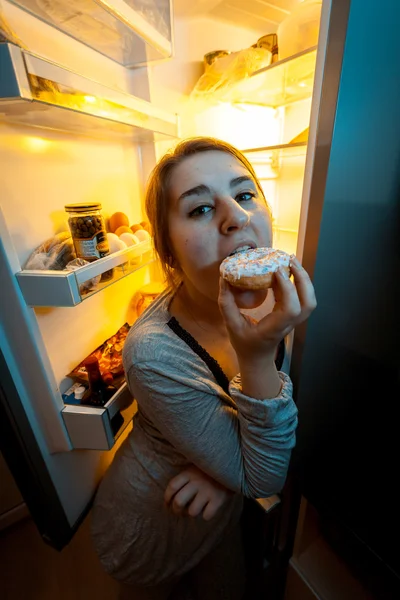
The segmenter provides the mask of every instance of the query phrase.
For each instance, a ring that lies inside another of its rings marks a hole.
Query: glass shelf
[[[155,260],[150,239],[149,240],[104,257],[74,271],[56,271],[24,270],[15,274],[27,305],[34,307],[72,307],[125,277],[150,264]],[[92,285],[88,282],[96,278]]]
[[[172,13],[171,0],[10,0],[11,2],[48,24],[126,67],[143,65],[149,62],[172,56]]]
[[[238,82],[229,89],[220,100],[243,104],[254,104],[273,107],[283,106],[301,100],[309,98],[312,94],[316,61],[317,47],[315,46],[286,59],[274,63],[253,73],[249,77]]]
[[[178,136],[177,116],[164,111],[141,99],[105,86],[25,51],[14,45],[5,43],[0,45],[0,117],[10,121],[27,125],[103,137],[112,133],[140,142],[155,141]]]
[[[246,154],[251,161],[264,162],[270,162],[273,156],[278,156],[283,158],[287,158],[305,155],[307,147],[307,142],[299,142],[295,143],[283,144],[278,145],[245,149],[241,151]]]
[[[247,149],[242,151],[252,164],[260,181],[278,178],[282,165],[300,165],[304,166],[307,148],[307,142],[297,142],[299,143],[286,144],[257,148]]]

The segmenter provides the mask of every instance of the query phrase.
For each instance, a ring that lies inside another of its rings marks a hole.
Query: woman
[[[243,592],[241,546],[238,526],[244,497],[264,497],[278,492],[284,484],[297,422],[290,379],[275,368],[276,347],[295,325],[305,320],[316,306],[312,282],[295,258],[291,261],[294,284],[279,270],[274,289],[275,303],[273,311],[258,322],[242,314],[239,308],[253,309],[264,302],[267,293],[235,290],[219,278],[220,261],[233,252],[249,246],[272,246],[271,215],[256,175],[245,157],[230,145],[210,138],[197,138],[181,142],[174,151],[162,158],[151,175],[145,205],[154,233],[154,243],[169,285],[133,326],[124,346],[124,366],[129,387],[139,406],[133,430],[117,454],[100,487],[93,512],[93,536],[100,558],[107,571],[128,586],[124,597],[139,598],[167,598],[182,576],[189,573],[199,600],[240,598]]]

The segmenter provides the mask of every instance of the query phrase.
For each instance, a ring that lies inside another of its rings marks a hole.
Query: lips
[[[233,251],[229,254],[226,256],[232,256],[240,252],[255,248],[257,247],[255,243],[251,241],[244,241],[240,243],[239,243]]]

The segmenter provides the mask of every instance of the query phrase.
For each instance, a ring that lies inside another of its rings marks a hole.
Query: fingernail
[[[290,257],[290,262],[296,266],[301,266],[300,262],[299,261],[295,255],[293,253]]]
[[[279,271],[280,273],[283,278],[287,280],[289,279],[288,275],[286,270],[281,267],[280,266]]]

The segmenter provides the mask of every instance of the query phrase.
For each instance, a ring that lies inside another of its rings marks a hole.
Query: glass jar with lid
[[[68,222],[74,244],[76,256],[90,262],[108,255],[110,252],[105,223],[104,218],[101,212],[102,207],[100,203],[78,203],[65,205],[65,209],[69,216]],[[112,277],[112,271],[108,271],[101,276],[103,281]]]

